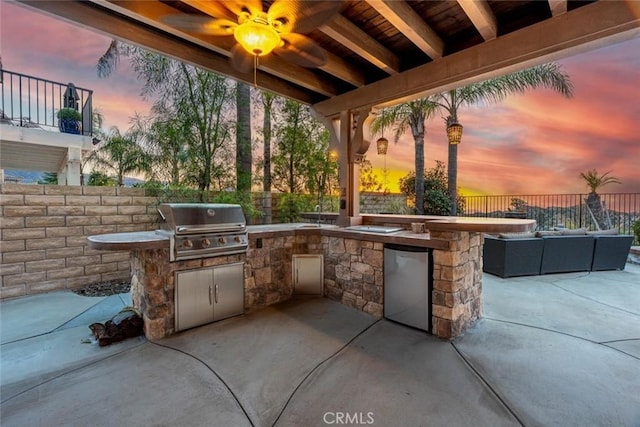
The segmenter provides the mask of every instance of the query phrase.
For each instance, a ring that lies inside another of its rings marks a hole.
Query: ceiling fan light
[[[267,23],[264,23],[257,19],[253,19],[245,21],[236,27],[234,34],[235,39],[245,50],[253,55],[262,56],[269,54],[275,48],[280,45],[281,41],[280,37],[273,27]]]

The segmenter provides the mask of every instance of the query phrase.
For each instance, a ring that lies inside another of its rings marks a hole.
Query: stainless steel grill
[[[173,261],[245,253],[248,246],[248,235],[246,229],[246,221],[241,206],[232,204],[167,203],[158,205],[158,210],[163,220],[162,227],[157,233],[168,235],[170,239],[170,260]]]

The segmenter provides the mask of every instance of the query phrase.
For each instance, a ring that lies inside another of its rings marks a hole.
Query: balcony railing
[[[465,196],[465,216],[500,217],[517,216],[517,210],[521,212],[523,217],[537,220],[537,230],[548,230],[559,225],[570,228],[586,228],[592,230],[597,229],[595,219],[584,204],[589,194],[550,194],[548,195],[505,195]],[[634,222],[640,218],[640,193],[608,193],[599,195],[606,211],[609,224],[612,228],[618,228],[622,234],[633,234],[632,227]],[[515,209],[516,205],[521,209]]]
[[[40,127],[47,130],[59,129],[59,121],[56,113],[63,107],[71,107],[77,110],[82,115],[80,133],[88,136],[92,135],[92,90],[76,87],[71,84],[56,82],[6,70],[1,70],[2,79],[0,86],[2,96],[1,113],[0,121],[23,127]]]

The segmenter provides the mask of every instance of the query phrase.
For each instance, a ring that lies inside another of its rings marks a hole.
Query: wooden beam
[[[418,98],[489,78],[548,62],[640,36],[640,2],[616,2],[600,1],[579,8],[558,16],[429,63],[315,104],[313,108],[321,115],[332,117],[346,110],[353,110],[368,105],[391,105]]]
[[[172,27],[161,22],[162,17],[176,13],[176,10],[158,1],[144,1],[92,0],[97,4],[136,20],[140,21],[178,37],[183,38],[215,52],[228,57],[232,48],[236,43],[235,39],[229,36],[215,37]],[[310,90],[329,97],[338,94],[335,85],[307,68],[301,67],[271,55],[259,59],[259,69]],[[216,2],[207,3],[207,10],[211,11]],[[251,78],[247,74],[244,78]]]
[[[458,0],[458,3],[472,22],[478,31],[486,41],[497,37],[497,20],[486,0]]]
[[[390,74],[395,74],[399,72],[400,68],[399,58],[393,53],[370,36],[342,15],[338,14],[327,24],[320,27],[319,30],[381,69]]]
[[[556,16],[567,12],[567,0],[548,0],[548,1],[552,15],[552,16]]]
[[[443,56],[444,48],[444,42],[405,1],[393,0],[366,0],[368,4],[393,25],[427,55],[433,59],[439,58]]]
[[[82,1],[72,1],[16,0],[16,3],[83,27],[142,47],[201,67],[246,83],[253,84],[253,79],[245,74],[235,71],[230,65],[227,58],[218,55],[208,49],[188,42],[170,37],[163,33],[138,22],[134,22],[107,10]],[[306,103],[316,102],[319,97],[312,92],[295,86],[286,81],[259,70],[257,75],[257,79],[260,87],[277,94]]]
[[[347,82],[357,87],[361,87],[366,83],[366,79],[364,73],[350,64],[333,54],[327,52],[327,63],[318,68],[329,74]],[[221,6],[219,2],[207,0],[183,0],[183,2],[211,16],[228,19],[233,21],[237,21],[237,16],[233,15],[229,10]]]

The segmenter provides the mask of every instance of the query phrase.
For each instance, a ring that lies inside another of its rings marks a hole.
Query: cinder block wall
[[[153,230],[157,228],[158,215],[156,210],[157,198],[145,196],[145,189],[105,187],[40,185],[0,184],[0,254],[0,299],[47,292],[56,290],[79,288],[91,283],[130,277],[129,252],[98,251],[87,247],[87,237],[96,234]]]

